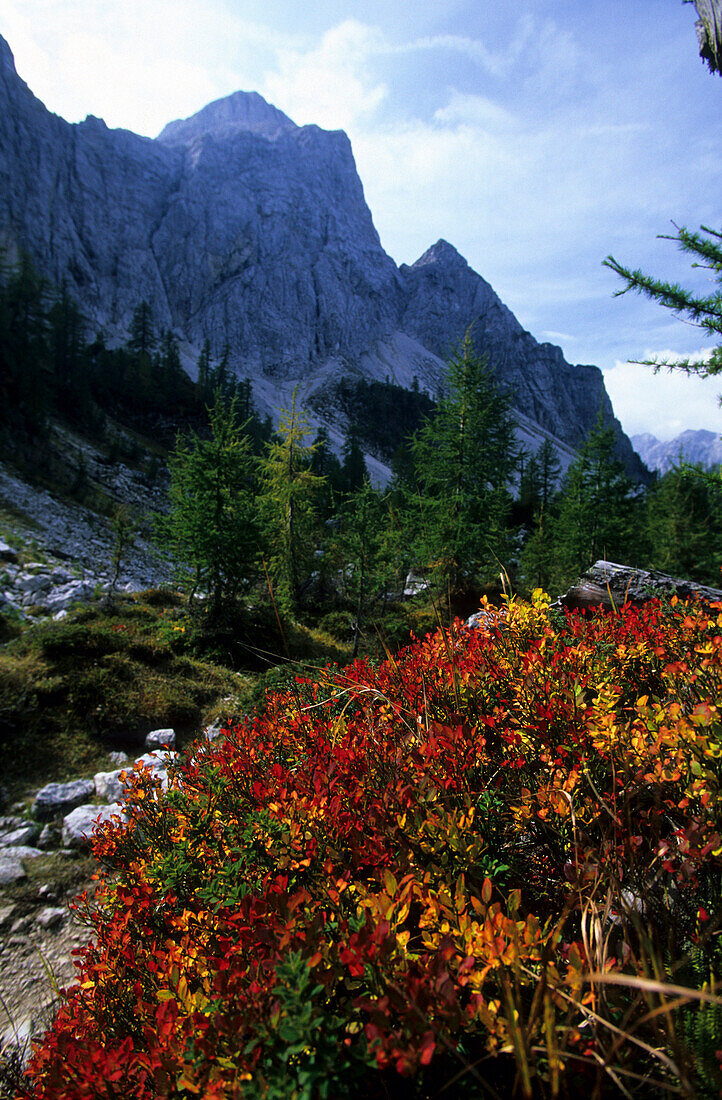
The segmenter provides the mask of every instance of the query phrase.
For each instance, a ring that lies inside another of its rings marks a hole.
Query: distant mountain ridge
[[[569,365],[558,347],[537,342],[450,244],[440,240],[412,265],[398,268],[382,247],[366,202],[347,134],[296,124],[256,93],[239,92],[210,104],[188,119],[170,122],[156,140],[109,128],[93,115],[75,126],[50,113],[17,75],[9,45],[0,37],[0,246],[11,259],[26,250],[43,273],[57,284],[64,280],[92,323],[112,340],[125,335],[135,306],[146,299],[158,325],[171,329],[180,339],[186,364],[193,364],[206,337],[218,358],[228,344],[231,368],[253,380],[255,396],[263,411],[287,403],[295,386],[302,401],[344,376],[386,379],[410,388],[414,380],[433,395],[444,385],[444,357],[472,324],[477,349],[488,352],[498,378],[511,392],[523,439],[532,447],[551,434],[569,458],[596,422],[600,411],[615,426],[618,453],[631,473],[644,472],[614,414],[597,367]]]
[[[649,469],[661,473],[665,473],[681,461],[700,465],[708,470],[722,465],[722,440],[719,434],[711,431],[701,429],[685,431],[670,441],[659,441],[654,435],[647,433],[632,436],[631,441],[635,450]]]

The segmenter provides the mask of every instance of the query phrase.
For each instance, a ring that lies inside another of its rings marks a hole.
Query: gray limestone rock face
[[[95,787],[92,780],[76,780],[64,783],[49,783],[39,791],[34,799],[32,808],[35,816],[39,821],[49,821],[58,814],[64,814],[85,802],[95,794]]]
[[[615,430],[618,456],[631,474],[639,476],[644,470],[613,412],[604,384],[602,372],[595,366],[571,365],[564,358],[560,348],[548,343],[540,344],[524,329],[487,282],[471,268],[454,247],[441,239],[412,265],[400,268],[407,288],[407,302],[400,326],[441,357],[460,344],[469,328],[476,349],[488,355],[490,366],[500,383],[511,392],[514,407],[560,440],[579,446],[596,423],[601,407],[605,419]]]
[[[430,390],[442,384],[444,368],[439,361],[473,324],[478,350],[488,352],[499,380],[509,388],[518,411],[568,446],[577,447],[596,420],[600,405],[617,433],[619,454],[631,472],[644,473],[615,420],[597,367],[568,365],[558,347],[537,343],[449,243],[439,241],[411,266],[398,269],[379,242],[346,134],[297,125],[255,93],[239,92],[209,105],[190,118],[169,123],[155,141],[116,129],[91,116],[75,126],[48,112],[17,75],[7,43],[0,39],[0,245],[11,259],[25,249],[43,274],[78,298],[85,315],[112,340],[126,336],[134,308],[144,299],[151,307],[156,325],[170,328],[184,343],[190,364],[206,338],[216,358],[228,345],[231,369],[253,381],[256,400],[264,413],[274,411],[282,383],[299,384],[305,401],[333,375],[374,373],[385,360],[389,377],[404,377],[413,351],[414,371]]]

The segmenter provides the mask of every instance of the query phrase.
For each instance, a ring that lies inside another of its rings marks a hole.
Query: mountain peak
[[[248,132],[273,140],[284,134],[298,129],[295,123],[256,92],[238,91],[228,96],[214,101],[189,118],[168,123],[158,136],[158,140],[168,144],[187,144],[199,137],[209,134],[219,137],[227,137],[240,132]]]
[[[8,70],[15,74],[16,72],[14,57],[9,45],[5,39],[0,34],[0,70]]]
[[[441,264],[445,266],[468,267],[467,261],[461,255],[456,248],[444,239],[440,239],[427,250],[411,267],[417,268],[433,264]]]

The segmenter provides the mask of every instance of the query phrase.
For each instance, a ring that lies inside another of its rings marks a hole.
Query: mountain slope
[[[708,469],[722,465],[722,440],[718,434],[711,431],[701,430],[686,430],[670,441],[660,441],[653,435],[648,433],[632,436],[631,441],[635,449],[649,469],[664,473],[682,461],[700,465]]]
[[[499,380],[510,388],[519,414],[571,448],[578,446],[602,410],[609,420],[613,415],[598,368],[570,366],[558,348],[536,342],[452,246],[440,240],[413,265],[399,269],[382,248],[367,205],[346,134],[297,125],[255,93],[238,92],[209,105],[189,119],[170,122],[155,141],[108,127],[95,117],[73,126],[47,111],[17,75],[8,45],[0,38],[0,245],[12,259],[23,249],[55,284],[64,280],[92,323],[113,340],[126,333],[135,306],[144,299],[151,305],[156,325],[171,328],[182,342],[186,363],[192,365],[205,338],[218,358],[227,344],[232,368],[252,378],[257,399],[265,410],[287,402],[295,385],[306,396],[344,374],[387,377],[409,386],[415,374],[421,387],[434,394],[444,383],[443,357],[471,324],[478,349],[489,353]],[[618,451],[632,473],[643,469],[617,423]]]

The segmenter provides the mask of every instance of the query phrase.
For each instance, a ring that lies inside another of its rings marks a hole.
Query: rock
[[[62,836],[63,844],[68,848],[89,848],[92,840],[92,833],[96,823],[103,824],[115,816],[123,816],[123,809],[119,804],[115,803],[108,806],[99,806],[90,804],[78,806],[63,819]]]
[[[82,302],[90,324],[116,338],[127,334],[134,309],[143,299],[150,305],[157,328],[171,328],[189,347],[188,358],[194,362],[206,336],[216,356],[228,345],[231,368],[253,378],[256,403],[263,414],[288,401],[295,384],[301,382],[307,399],[345,371],[411,386],[414,373],[434,395],[445,379],[444,356],[472,324],[478,347],[488,352],[519,413],[572,448],[578,446],[595,423],[601,405],[617,436],[618,452],[631,472],[645,473],[613,415],[599,369],[568,364],[558,347],[536,341],[450,244],[440,239],[411,266],[398,267],[383,249],[369,211],[346,133],[297,125],[255,93],[238,92],[207,106],[189,119],[172,122],[155,141],[110,128],[93,116],[74,126],[46,110],[9,63],[0,67],[0,236],[7,252],[26,250],[44,275]],[[12,59],[8,44],[0,38],[0,53]]]
[[[0,905],[0,931],[5,931],[11,926],[16,909],[15,905],[9,904],[11,905]]]
[[[118,767],[120,767],[128,762],[129,758],[127,753],[120,751],[109,752],[108,756],[109,760]]]
[[[655,571],[647,571],[600,560],[590,567],[553,606],[580,609],[601,605],[608,610],[621,607],[627,601],[633,604],[641,604],[652,598],[678,596],[682,599],[690,597],[710,602],[722,601],[722,590],[716,589]]]
[[[32,807],[35,817],[41,821],[47,821],[59,814],[65,814],[75,807],[87,802],[95,794],[95,787],[92,780],[76,780],[64,783],[51,783],[42,788],[37,794]]]
[[[36,925],[44,930],[57,928],[64,922],[68,915],[66,909],[59,907],[45,907],[36,915],[35,920]]]
[[[43,828],[36,845],[42,850],[45,851],[58,847],[61,842],[61,833],[59,829],[51,824],[46,824]]]
[[[19,855],[5,850],[0,852],[0,885],[9,885],[24,880],[27,876]]]
[[[52,584],[51,578],[47,575],[31,575],[22,577],[16,580],[15,587],[21,592],[27,595],[34,596],[42,592],[49,590]]]
[[[176,736],[174,729],[168,728],[166,729],[159,729],[149,732],[145,739],[145,747],[150,750],[156,749],[175,748]]]
[[[213,742],[222,736],[223,732],[223,727],[220,718],[213,723],[203,729],[203,739],[208,742]]]
[[[44,854],[39,848],[26,845],[19,845],[7,848],[0,848],[0,855],[4,855],[22,860],[32,858],[36,858]]]
[[[110,802],[118,802],[122,796],[125,787],[125,783],[120,778],[123,769],[119,768],[112,771],[99,773],[94,776],[95,792],[97,797]]]
[[[0,561],[15,563],[18,559],[17,551],[10,547],[4,540],[0,538]]]
[[[158,750],[144,754],[135,761],[134,769],[141,767],[149,767],[153,778],[160,781],[162,789],[165,790],[169,787],[169,778],[168,767],[174,760],[178,759],[178,753],[168,750]]]
[[[498,609],[487,608],[489,609],[483,609],[471,615],[466,622],[466,626],[470,628],[481,629],[489,629],[497,625],[503,616]]]
[[[409,571],[404,584],[403,597],[410,598],[419,594],[428,588],[428,583],[424,578]]]
[[[11,847],[15,846],[33,844],[38,840],[41,830],[37,824],[28,822],[22,822],[15,827],[8,830],[4,830],[0,828],[0,847]]]

